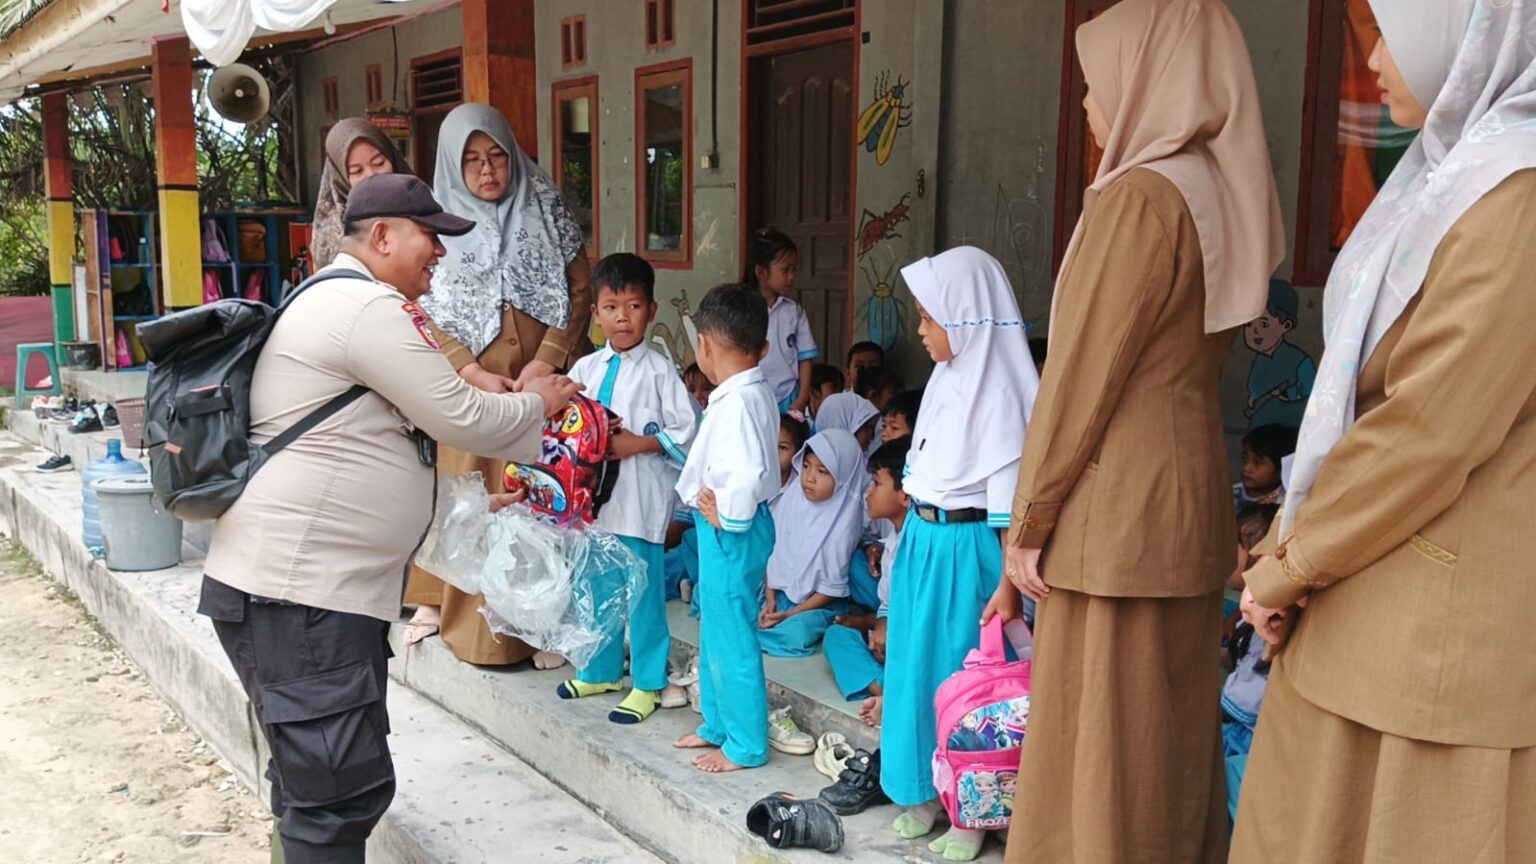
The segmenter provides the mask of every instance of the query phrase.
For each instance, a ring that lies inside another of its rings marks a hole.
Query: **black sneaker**
[[[37,472],[47,474],[56,473],[60,473],[73,470],[73,466],[71,457],[64,455],[55,455],[37,467]]]
[[[859,748],[848,760],[836,783],[821,790],[818,797],[836,813],[844,816],[857,814],[876,804],[886,803],[887,799],[880,786],[880,755],[878,750],[872,753]]]
[[[77,434],[99,432],[104,428],[100,417],[94,405],[89,403],[83,407],[74,422],[69,426],[69,432]]]
[[[114,428],[119,426],[120,422],[117,410],[115,406],[108,404],[100,413],[100,418],[102,423],[105,428]]]
[[[749,830],[761,837],[773,848],[810,848],[829,853],[839,850],[845,838],[841,819],[819,800],[803,800],[779,791],[762,799],[749,808],[746,819]]]

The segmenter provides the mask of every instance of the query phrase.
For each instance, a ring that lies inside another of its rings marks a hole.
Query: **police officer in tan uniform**
[[[579,387],[560,375],[531,380],[518,393],[490,394],[464,382],[441,353],[416,302],[430,288],[431,272],[443,250],[437,235],[463,235],[474,223],[443,212],[425,183],[397,173],[366,178],[353,189],[346,208],[341,252],[328,269],[354,271],[356,278],[333,278],[304,291],[278,321],[255,369],[251,396],[252,438],[261,445],[356,384],[370,391],[274,455],[215,526],[198,610],[209,617],[247,692],[273,755],[267,770],[282,848],[289,863],[364,861],[364,842],[394,796],[395,780],[386,737],[387,631],[399,614],[406,564],[431,520],[435,480],[428,438],[471,452],[515,461],[538,458],[542,420],[561,409]]]

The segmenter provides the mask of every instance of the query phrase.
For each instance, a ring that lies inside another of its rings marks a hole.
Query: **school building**
[[[692,360],[691,307],[712,285],[739,277],[746,232],[767,224],[788,232],[801,247],[799,290],[825,358],[839,367],[848,345],[867,338],[886,347],[909,380],[921,382],[928,363],[915,336],[916,311],[898,268],[920,256],[961,243],[982,247],[1005,263],[1027,320],[1045,334],[1053,281],[1096,159],[1081,107],[1084,85],[1073,55],[1073,29],[1116,0],[463,0],[380,3],[340,0],[330,10],[329,33],[257,34],[249,49],[294,55],[303,208],[313,205],[327,129],[341,117],[390,114],[407,160],[430,181],[440,119],[461,101],[488,101],[507,114],[524,148],[554,175],[588,235],[591,255],[638,251],[659,268],[660,311],[651,338],[681,366]],[[1376,36],[1366,0],[1229,0],[1253,55],[1291,249],[1273,305],[1281,311],[1247,328],[1226,373],[1229,431],[1239,433],[1255,420],[1297,423],[1319,346],[1320,289],[1335,251],[1402,149],[1364,66]],[[165,309],[198,303],[198,212],[189,93],[195,55],[183,39],[178,16],[141,0],[54,0],[0,42],[0,98],[43,91],[50,118],[50,212],[55,231],[53,283],[68,286],[72,223],[60,117],[68,89],[147,71],[155,84],[160,165],[160,293]]]

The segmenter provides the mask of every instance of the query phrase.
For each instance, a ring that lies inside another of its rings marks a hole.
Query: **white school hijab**
[[[1351,234],[1330,273],[1324,295],[1324,352],[1302,424],[1288,483],[1288,504],[1282,511],[1281,537],[1287,538],[1329,452],[1354,422],[1359,371],[1420,289],[1436,250],[1450,229],[1472,205],[1517,171],[1536,167],[1536,0],[1370,0],[1384,38],[1408,86],[1428,111],[1426,123]]]
[[[811,437],[794,458],[796,473],[771,506],[777,540],[767,566],[766,583],[769,588],[783,591],[793,603],[800,603],[816,591],[835,597],[848,595],[848,566],[863,532],[864,511],[863,500],[865,458],[852,434],[840,429],[829,429]],[[800,479],[807,453],[815,453],[835,479],[835,488],[831,498],[817,503],[806,498]]]
[[[824,400],[814,418],[815,429],[819,432],[829,429],[839,429],[854,434],[866,424],[880,416],[879,410],[866,398],[850,392],[832,394]]]
[[[954,357],[936,365],[924,392],[909,454],[904,488],[915,498],[979,486],[1000,469],[1021,457],[1026,429],[1039,384],[1014,292],[1002,267],[990,254],[973,247],[958,247],[903,267],[901,272],[917,301],[947,333]]]

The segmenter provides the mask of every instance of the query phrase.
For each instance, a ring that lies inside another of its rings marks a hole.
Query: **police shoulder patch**
[[[439,350],[441,346],[433,336],[426,316],[414,302],[407,302],[402,305],[403,310],[410,318],[412,324],[427,345],[435,350]]]

